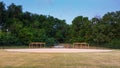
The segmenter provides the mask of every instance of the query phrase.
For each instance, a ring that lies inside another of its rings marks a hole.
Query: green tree
[[[48,37],[47,37],[45,29],[34,29],[32,30],[33,34],[33,38],[32,42],[45,42]]]
[[[71,34],[72,32],[71,37],[74,43],[75,42],[86,42],[90,40],[91,38],[91,31],[90,33],[91,29],[91,25],[92,25],[90,21],[89,21],[87,17],[85,17],[79,16],[75,18],[72,22],[71,30],[69,31],[72,31]]]
[[[6,20],[6,13],[5,4],[2,2],[0,2],[0,30],[2,28]]]
[[[20,18],[20,17],[22,14],[22,8],[19,4],[18,6],[13,3],[10,5],[9,4],[7,11],[9,19],[10,18]]]
[[[21,44],[28,45],[31,41],[32,43],[33,34],[34,33],[32,33],[30,28],[25,27],[23,28],[19,31],[19,32],[18,36],[21,43]]]
[[[14,44],[12,45],[16,44],[16,43],[18,40],[16,37],[9,32],[4,32],[0,31],[0,44],[5,45],[9,45]]]

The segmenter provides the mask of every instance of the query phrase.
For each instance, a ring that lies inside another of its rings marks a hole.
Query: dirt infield
[[[15,52],[32,52],[45,53],[71,53],[84,52],[109,52],[113,50],[109,50],[95,49],[71,49],[59,48],[61,49],[53,48],[44,48],[42,49],[5,49],[6,51]]]

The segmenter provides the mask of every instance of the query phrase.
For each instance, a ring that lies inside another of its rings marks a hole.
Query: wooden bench
[[[45,48],[45,43],[41,42],[33,42],[29,44],[29,48]]]
[[[85,48],[83,49],[88,48],[89,48],[89,44],[87,43],[73,43],[73,48]]]

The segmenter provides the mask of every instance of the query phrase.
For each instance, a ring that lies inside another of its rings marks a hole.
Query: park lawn
[[[120,68],[120,50],[116,50],[111,52],[97,53],[30,53],[14,52],[8,52],[4,50],[0,50],[0,68]]]

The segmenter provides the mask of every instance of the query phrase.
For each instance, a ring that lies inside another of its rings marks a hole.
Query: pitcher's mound
[[[34,52],[47,53],[71,53],[84,52],[109,52],[113,50],[109,50],[95,49],[69,49],[61,48],[63,49],[51,48],[44,48],[42,49],[5,49],[6,51],[19,52]]]

